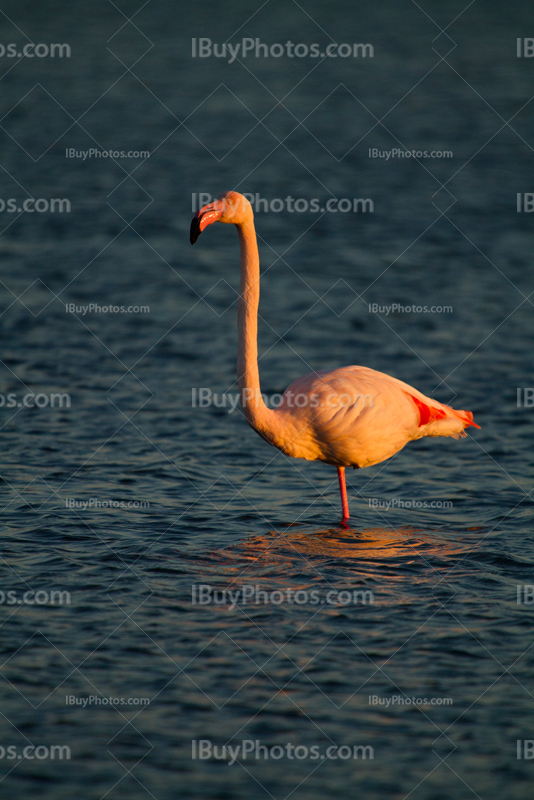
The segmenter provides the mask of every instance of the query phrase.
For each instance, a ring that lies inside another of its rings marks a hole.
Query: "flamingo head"
[[[252,208],[248,200],[240,193],[234,191],[230,191],[222,194],[217,200],[204,206],[198,210],[193,218],[191,225],[190,238],[191,244],[195,244],[199,236],[207,226],[217,221],[223,223],[238,224],[236,225],[244,224],[252,218]]]

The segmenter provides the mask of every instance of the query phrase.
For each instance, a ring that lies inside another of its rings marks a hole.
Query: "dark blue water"
[[[321,799],[332,796],[423,800],[530,799],[534,762],[529,756],[534,702],[531,585],[534,581],[532,418],[534,410],[516,390],[532,387],[534,215],[517,211],[517,196],[534,191],[533,61],[516,56],[516,39],[534,35],[534,15],[525,3],[399,3],[297,2],[176,4],[167,2],[36,3],[8,0],[0,10],[1,43],[69,43],[71,57],[0,57],[1,272],[2,600],[0,782],[6,797],[78,798]],[[361,364],[386,372],[449,404],[473,411],[479,426],[464,440],[423,440],[410,445],[390,461],[348,475],[352,525],[341,529],[336,473],[330,466],[288,459],[255,436],[237,410],[192,407],[192,389],[235,393],[237,238],[230,226],[208,229],[193,250],[188,242],[193,193],[257,192],[263,198],[372,199],[375,210],[355,213],[257,212],[263,278],[259,332],[261,387],[272,395],[309,370]],[[192,37],[236,44],[246,37],[266,43],[372,43],[374,57],[220,59],[191,57]],[[192,759],[192,741],[235,747],[246,740],[268,749],[236,760]],[[201,584],[223,590],[265,592],[258,600],[194,605],[191,590]],[[368,149],[451,150],[452,158],[370,158]],[[150,152],[150,157],[66,158],[68,148]],[[26,198],[69,200],[70,211],[17,212]],[[68,312],[65,304],[148,307],[144,313]],[[384,311],[391,305],[451,307],[448,312]]]

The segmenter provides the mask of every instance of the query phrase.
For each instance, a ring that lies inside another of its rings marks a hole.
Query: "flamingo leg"
[[[343,514],[342,523],[349,519],[349,508],[347,496],[345,476],[345,467],[337,467],[339,483],[342,505],[342,510]]]

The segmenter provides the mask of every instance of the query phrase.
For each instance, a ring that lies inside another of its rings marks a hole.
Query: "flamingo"
[[[473,412],[454,409],[422,394],[418,390],[395,378],[367,367],[352,366],[314,371],[299,378],[286,389],[278,406],[273,410],[266,406],[260,388],[257,352],[257,323],[260,282],[259,258],[252,206],[244,196],[230,190],[197,211],[191,223],[190,242],[194,245],[203,230],[215,221],[236,225],[240,247],[240,287],[238,305],[238,385],[241,404],[246,421],[264,440],[290,457],[323,462],[337,468],[342,508],[342,523],[346,526],[349,516],[345,471],[346,467],[363,468],[377,464],[393,456],[409,442],[428,436],[465,437],[464,429],[470,426],[480,428],[473,421]]]

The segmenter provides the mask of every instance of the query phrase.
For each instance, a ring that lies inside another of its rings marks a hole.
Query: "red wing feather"
[[[420,417],[419,427],[438,420],[446,418],[447,414],[445,410],[431,407],[412,395],[408,395],[413,401],[418,409]],[[469,411],[457,411],[451,408],[450,410],[457,418],[466,423],[466,427],[470,426],[470,425],[480,429],[480,427],[472,421],[474,415]]]

